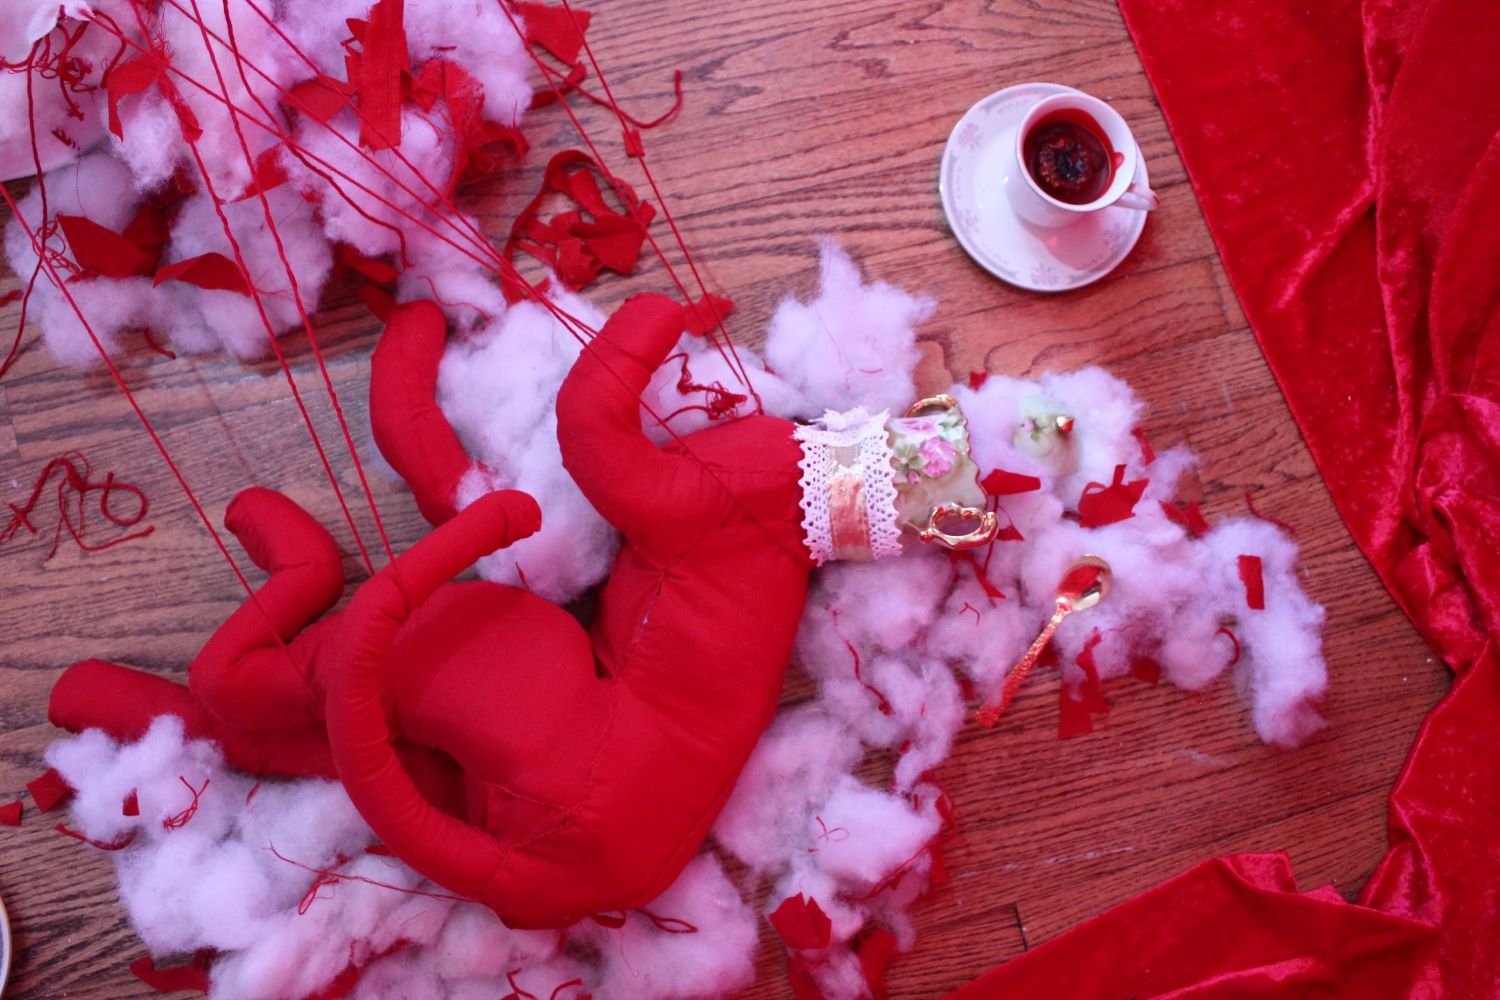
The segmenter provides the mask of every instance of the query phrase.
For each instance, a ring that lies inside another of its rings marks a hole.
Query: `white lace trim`
[[[835,449],[857,447],[855,468],[861,474],[868,536],[868,551],[854,558],[874,559],[901,554],[893,459],[886,428],[887,410],[871,416],[862,406],[842,413],[827,411],[817,423],[797,426],[793,434],[802,445],[803,457],[800,461],[804,540],[818,566],[837,557],[833,541],[832,513],[829,506],[829,490],[835,465],[831,452]]]

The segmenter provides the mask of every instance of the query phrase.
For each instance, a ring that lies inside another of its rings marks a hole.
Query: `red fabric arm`
[[[454,516],[458,483],[473,464],[435,400],[438,369],[444,352],[447,324],[442,312],[433,302],[421,301],[399,305],[393,311],[371,360],[370,414],[373,436],[379,450],[412,491],[421,514],[435,526]]]
[[[342,560],[331,534],[294,502],[274,491],[256,487],[242,491],[228,507],[225,522],[257,565],[272,575],[213,635],[190,667],[190,682],[194,695],[205,708],[233,727],[258,730],[289,727],[317,721],[320,715],[309,687],[305,656],[292,642],[300,631],[338,602],[343,586]]]
[[[673,548],[690,542],[693,524],[684,524],[681,518],[713,519],[705,490],[713,485],[698,462],[681,454],[659,448],[641,431],[640,396],[652,375],[679,340],[685,328],[684,310],[678,303],[657,294],[634,295],[620,307],[581,354],[561,387],[557,403],[559,440],[564,467],[599,513],[630,540],[649,549]]]

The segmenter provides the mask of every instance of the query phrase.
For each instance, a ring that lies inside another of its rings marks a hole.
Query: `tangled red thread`
[[[200,804],[200,799],[210,782],[210,778],[206,777],[201,787],[194,789],[184,776],[179,775],[179,780],[188,790],[192,796],[191,801],[188,806],[178,813],[166,818],[162,821],[163,829],[174,830],[182,828],[195,816]]]
[[[665,361],[680,361],[680,372],[676,387],[680,395],[687,396],[694,392],[704,392],[705,404],[684,406],[665,417],[663,422],[667,422],[684,412],[703,411],[711,422],[733,417],[741,405],[748,401],[747,395],[730,391],[717,381],[707,384],[697,383],[690,372],[686,353],[676,353]]]
[[[102,542],[94,543],[85,540],[87,506],[85,502],[90,493],[99,492],[99,512],[105,520],[118,527],[131,528],[143,521],[148,511],[148,501],[142,490],[131,484],[116,481],[114,472],[107,473],[103,481],[91,481],[91,465],[81,452],[72,451],[53,459],[43,468],[26,502],[22,505],[8,504],[12,516],[0,531],[0,544],[10,541],[24,529],[34,535],[38,531],[31,518],[55,473],[60,473],[55,492],[59,517],[48,559],[58,552],[64,528],[82,551],[95,552],[150,535],[154,530],[153,526]],[[136,499],[139,505],[134,512],[123,515],[111,509],[110,496],[113,491],[124,491]],[[74,514],[76,500],[76,522]]]
[[[35,43],[25,59],[13,63],[0,57],[0,70],[13,73],[34,73],[39,79],[56,81],[71,118],[82,121],[86,116],[74,96],[96,92],[102,85],[108,72],[123,56],[125,45],[122,41],[114,56],[97,79],[92,79],[95,67],[90,61],[79,56],[76,51],[92,25],[83,21],[70,29],[60,25]]]

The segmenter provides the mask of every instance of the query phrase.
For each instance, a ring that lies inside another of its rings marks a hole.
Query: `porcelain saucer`
[[[1014,155],[1015,130],[1026,109],[1045,97],[1076,90],[1054,83],[1032,82],[1006,87],[973,105],[952,130],[943,153],[939,184],[942,204],[952,230],[962,247],[985,269],[1015,286],[1042,292],[1059,292],[1086,286],[1110,273],[1133,249],[1145,225],[1147,212],[1115,206],[1087,215],[1069,226],[1049,229],[1035,226],[1016,217],[1004,188],[1006,158]],[[1134,183],[1148,184],[1145,156],[1139,156]]]

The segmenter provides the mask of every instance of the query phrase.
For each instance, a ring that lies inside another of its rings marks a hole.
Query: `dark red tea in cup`
[[[1105,131],[1094,118],[1081,109],[1063,108],[1044,115],[1033,123],[1022,144],[1023,161],[1029,174],[1044,193],[1066,204],[1081,205],[1097,200],[1107,191],[1125,157],[1113,149]]]

